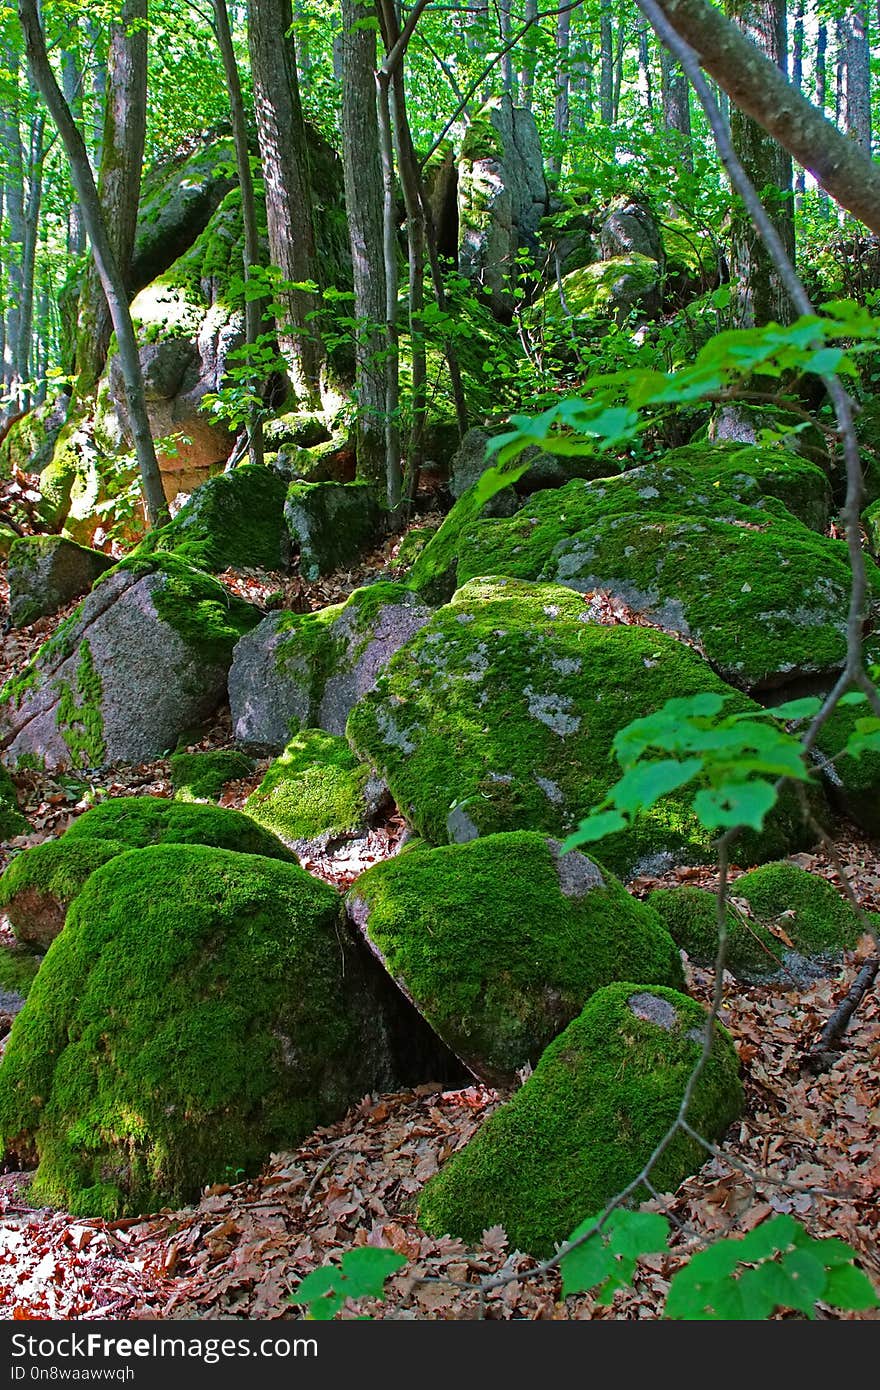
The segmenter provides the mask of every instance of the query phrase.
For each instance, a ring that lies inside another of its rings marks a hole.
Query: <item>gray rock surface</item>
[[[79,545],[60,536],[27,536],[19,539],[11,546],[8,571],[10,616],[13,626],[20,627],[34,622],[37,618],[55,613],[73,599],[89,592],[96,579],[114,565],[115,561],[103,553]]]
[[[285,520],[293,547],[299,551],[301,575],[310,581],[355,561],[379,539],[382,514],[376,494],[366,483],[338,483],[328,482],[292,483],[288,491],[284,511]]]

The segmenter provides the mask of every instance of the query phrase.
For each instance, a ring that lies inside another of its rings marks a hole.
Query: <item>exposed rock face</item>
[[[59,434],[66,418],[70,402],[69,396],[61,395],[29,411],[11,424],[0,442],[0,478],[10,476],[17,470],[31,474],[41,472],[51,458]]]
[[[86,548],[59,536],[29,536],[17,540],[10,549],[8,575],[10,594],[10,614],[13,625],[19,627],[32,623],[39,617],[54,614],[72,599],[88,593],[97,578],[115,564],[115,560],[100,552]]]
[[[471,124],[458,163],[459,269],[487,294],[493,314],[501,320],[509,320],[516,302],[513,296],[516,256],[521,249],[539,255],[537,228],[549,205],[539,134],[531,112],[514,106],[508,95],[490,100]]]
[[[655,217],[648,207],[635,201],[620,197],[613,200],[602,223],[600,234],[600,241],[603,260],[635,254],[642,255],[662,264],[664,257],[663,243]]]
[[[368,483],[339,483],[327,481],[311,483],[292,482],[287,493],[284,515],[291,542],[300,555],[300,573],[310,581],[355,561],[378,540],[382,514],[376,494]]]
[[[402,584],[377,584],[354,592],[345,604],[332,606],[314,614],[272,613],[237,645],[229,678],[229,697],[235,736],[240,742],[280,753],[294,732],[311,726],[335,734],[344,734],[347,717],[354,704],[374,686],[377,676],[394,653],[430,619],[430,609]]]
[[[656,916],[583,853],[559,854],[559,843],[531,831],[484,837],[466,845],[435,848],[417,844],[359,876],[346,901],[349,915],[396,982],[440,1036],[477,1076],[491,1083],[515,1084],[517,1070],[538,1060],[543,1049],[576,1016],[593,991],[618,978],[682,987],[683,976],[676,946]]]
[[[244,342],[242,315],[219,303],[209,308],[191,298],[183,288],[158,280],[140,292],[130,306],[141,346],[140,352],[150,424],[155,439],[175,441],[167,448],[157,450],[165,491],[170,501],[178,492],[191,492],[225,461],[235,441],[224,424],[201,409],[204,396],[219,389],[226,371],[228,354]],[[119,357],[114,354],[109,363],[109,387],[122,428],[127,429],[127,410]]]
[[[517,495],[527,495],[539,489],[560,487],[574,477],[597,476],[606,471],[607,463],[601,459],[569,459],[554,455],[533,446],[524,450],[519,457],[520,462],[529,462],[529,469],[513,486]],[[473,428],[466,433],[452,459],[450,489],[454,498],[458,499],[496,462],[495,455],[487,455],[486,448],[492,436],[508,426],[502,426],[496,429]],[[483,514],[492,514],[488,507]]]
[[[275,571],[286,566],[289,553],[289,544],[283,517],[286,484],[272,468],[244,464],[229,472],[218,475],[201,484],[169,524],[148,534],[138,550],[139,554],[173,552],[198,568],[215,573],[230,568],[261,568]]]
[[[220,584],[172,556],[139,563],[125,562],[103,580],[41,650],[23,675],[8,683],[0,694],[0,738],[10,760],[30,753],[51,767],[96,766],[111,760],[141,761],[174,747],[181,732],[201,722],[223,698],[233,645],[259,618],[258,610],[227,593]]]
[[[139,290],[165,272],[171,264],[189,248],[203,231],[223,199],[236,185],[234,144],[230,137],[210,139],[182,158],[174,158],[149,170],[143,181],[131,278],[133,286]]]

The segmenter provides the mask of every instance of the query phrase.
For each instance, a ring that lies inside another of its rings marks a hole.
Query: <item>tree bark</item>
[[[321,371],[324,361],[323,346],[313,317],[320,305],[319,293],[298,286],[321,283],[314,228],[311,185],[306,139],[293,46],[285,37],[292,23],[291,0],[250,0],[248,30],[258,138],[265,179],[269,248],[272,263],[280,269],[283,283],[280,300],[285,306],[288,320],[278,326],[278,338],[295,393],[304,407],[315,408],[321,403]]]
[[[19,384],[20,336],[23,294],[24,245],[25,241],[24,166],[21,132],[19,58],[10,44],[3,54],[3,62],[9,74],[9,82],[15,97],[0,111],[0,140],[5,151],[6,175],[6,212],[8,233],[4,258],[6,265],[4,385],[14,397],[9,406],[9,414],[19,413],[21,407],[17,393]]]
[[[678,131],[682,138],[681,143],[682,158],[687,168],[692,170],[693,160],[690,109],[690,85],[681,67],[662,43],[660,47],[661,71],[661,87],[664,123],[665,129]]]
[[[671,27],[694,49],[704,69],[718,82],[736,105],[757,121],[806,168],[841,206],[845,208],[880,234],[880,169],[788,82],[777,66],[706,0],[656,0]]]
[[[260,335],[262,324],[262,307],[259,299],[250,297],[246,290],[253,277],[253,268],[259,264],[260,254],[256,207],[248,144],[247,128],[240,80],[225,0],[212,0],[217,37],[223,64],[232,122],[238,180],[241,193],[244,237],[245,327],[246,345],[254,346]],[[249,458],[252,464],[262,465],[264,458],[261,404],[256,398],[250,407],[248,427]],[[257,397],[257,381],[251,383],[252,394]]]
[[[566,11],[558,15],[556,29],[556,57],[554,120],[554,133],[556,137],[556,144],[549,162],[551,173],[558,179],[562,171],[564,144],[568,133],[570,116],[569,93],[570,84],[569,67],[569,57],[571,18],[571,11]]]
[[[599,88],[600,116],[603,124],[611,126],[614,118],[614,50],[611,11],[611,0],[601,0],[600,7],[600,75]]]
[[[526,110],[531,110],[534,96],[535,56],[534,58],[534,21],[538,12],[537,0],[525,0],[523,12],[523,21],[531,25],[523,39],[522,48],[522,64],[519,75],[520,103]]]
[[[379,146],[376,82],[377,55],[375,30],[358,25],[363,13],[358,0],[342,0],[343,85],[342,90],[342,142],[346,210],[353,264],[356,369],[355,394],[357,405],[357,476],[373,483],[383,480],[385,468],[384,413],[385,405],[385,378],[381,360],[386,309],[383,251],[383,185]]]
[[[107,94],[102,138],[98,193],[105,227],[118,265],[130,294],[129,277],[134,247],[146,131],[147,73],[147,0],[124,0],[120,16],[111,26],[107,76]],[[93,390],[104,366],[112,328],[111,317],[94,261],[87,270],[80,297],[77,350],[77,393],[86,394]]]
[[[795,312],[771,257],[747,212],[738,201],[734,206],[732,232],[732,281],[736,297],[735,320],[740,327],[762,326],[770,321],[790,323]],[[756,121],[735,107],[730,118],[732,144],[779,234],[790,260],[794,261],[794,226],[792,192],[792,164],[790,155]],[[785,0],[727,0],[727,13],[781,70],[787,62]]]
[[[81,208],[94,259],[99,272],[118,341],[120,362],[125,385],[129,420],[142,479],[145,505],[149,521],[155,526],[168,519],[168,510],[148,419],[138,347],[129,310],[127,287],[104,224],[101,207],[85,144],[52,71],[37,8],[37,0],[18,0],[18,9],[28,61],[35,85],[40,92],[60,135],[68,157],[72,182]]]
[[[871,148],[870,56],[868,37],[868,7],[849,9],[841,23],[844,41],[843,55],[842,122],[847,135],[869,155]]]

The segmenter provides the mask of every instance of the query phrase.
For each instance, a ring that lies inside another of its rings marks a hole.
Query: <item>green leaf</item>
[[[384,1281],[387,1277],[407,1264],[407,1258],[390,1249],[365,1245],[346,1251],[342,1258],[342,1272],[346,1282],[345,1294],[349,1297],[380,1296],[383,1292]]]
[[[827,1281],[826,1270],[817,1255],[805,1249],[797,1249],[784,1256],[781,1267],[790,1282],[790,1290],[784,1305],[804,1312],[809,1317],[813,1317],[815,1312],[815,1303],[821,1297]]]
[[[618,811],[598,811],[579,823],[578,828],[562,842],[562,853],[576,849],[582,844],[594,842],[627,827],[627,821]]]
[[[852,1264],[844,1263],[833,1266],[828,1272],[824,1289],[820,1296],[822,1302],[832,1307],[848,1310],[863,1310],[880,1306],[880,1299],[866,1275]],[[830,1243],[822,1241],[822,1245]]]
[[[676,760],[660,760],[647,762],[629,768],[609,793],[609,798],[620,811],[631,816],[654,805],[657,800],[689,782],[703,770],[703,759],[691,758],[680,762]]]
[[[786,702],[767,711],[774,717],[787,721],[794,721],[812,717],[821,709],[823,701],[817,697],[804,697]]]
[[[724,829],[744,825],[760,831],[763,827],[764,818],[777,800],[776,790],[770,783],[757,780],[743,783],[727,783],[718,788],[704,789],[698,792],[694,799],[694,811],[703,825],[709,830]]]

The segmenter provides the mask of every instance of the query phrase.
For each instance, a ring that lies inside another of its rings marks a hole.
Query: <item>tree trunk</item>
[[[398,305],[399,283],[392,125],[390,106],[390,75],[379,68],[376,73],[378,130],[383,183],[383,255],[385,286],[385,459],[387,504],[392,515],[396,513],[401,502],[402,480],[400,450],[399,408],[400,402]]]
[[[741,110],[750,115],[799,161],[838,203],[880,234],[880,170],[863,152],[793,88],[778,67],[706,0],[656,0],[657,7],[676,33],[694,49],[702,66],[719,84]]]
[[[356,328],[357,477],[376,483],[385,477],[384,411],[385,407],[385,376],[381,361],[386,310],[383,252],[383,188],[377,117],[376,68],[376,30],[359,25],[363,10],[357,0],[342,0],[343,81],[342,94],[342,140],[346,211],[352,254]]]
[[[538,12],[537,0],[525,0],[523,12],[523,21],[532,23],[532,27],[524,35],[522,43],[522,65],[519,75],[520,103],[526,110],[531,110],[534,97],[535,58],[534,49],[534,22]]]
[[[72,47],[61,50],[61,83],[64,97],[79,128],[83,130],[83,75],[78,47]],[[72,261],[76,259],[85,251],[85,234],[80,209],[74,200],[68,214],[67,245],[68,255]]]
[[[736,294],[735,318],[739,326],[761,326],[770,321],[786,323],[791,321],[794,310],[767,250],[742,205],[736,202],[731,233],[732,251],[732,281]],[[792,163],[790,155],[753,119],[735,107],[731,112],[731,134],[734,148],[779,233],[790,259],[794,260],[794,228],[792,194]],[[727,0],[727,13],[783,72],[787,59],[785,0]]]
[[[844,42],[843,99],[842,122],[847,135],[869,155],[871,148],[870,58],[868,36],[868,13],[867,6],[848,10],[842,24]]]
[[[682,138],[681,143],[682,157],[688,168],[692,168],[693,156],[691,134],[690,103],[690,85],[680,65],[676,61],[665,45],[661,45],[661,85],[664,123],[665,129],[678,131]]]
[[[649,27],[644,16],[640,15],[638,21],[638,46],[639,90],[641,99],[649,115],[653,116],[654,107],[652,74],[651,70],[649,40]]]
[[[503,91],[511,95],[515,103],[517,98],[514,92],[514,82],[512,50],[506,47],[511,37],[511,0],[498,0],[499,35],[503,52],[500,61],[500,68]]]
[[[600,79],[599,88],[600,114],[603,125],[612,126],[614,117],[614,49],[611,10],[611,0],[600,0]]]
[[[804,0],[796,0],[793,29],[791,80],[798,93],[803,93],[804,14]],[[798,165],[795,171],[795,209],[798,210],[802,205],[805,188],[805,172],[802,165]]]
[[[4,256],[7,274],[5,321],[4,385],[13,398],[9,403],[8,414],[17,414],[21,408],[18,392],[21,380],[19,374],[25,231],[25,214],[24,163],[21,136],[19,57],[9,45],[3,55],[3,64],[9,75],[8,80],[14,94],[11,101],[4,103],[0,115],[0,140],[5,151],[6,179],[7,248]]]
[[[103,220],[102,211],[85,144],[55,78],[50,64],[37,9],[38,0],[19,0],[18,10],[25,41],[25,48],[34,83],[40,92],[60,135],[68,157],[74,190],[83,212],[83,217],[110,311],[119,346],[119,357],[125,385],[129,419],[142,479],[145,505],[149,521],[155,526],[168,519],[168,511],[148,419],[138,347],[129,310],[127,288]]]
[[[33,330],[37,242],[43,187],[43,172],[45,156],[44,141],[45,117],[41,113],[32,120],[28,158],[27,200],[25,207],[20,319],[19,328],[18,359],[16,365],[16,377],[22,384],[21,409],[29,410],[31,402],[31,395],[27,384],[36,373],[33,357]]]
[[[554,132],[556,139],[554,148],[549,164],[551,172],[558,181],[562,169],[565,141],[568,133],[570,116],[569,97],[569,58],[571,11],[558,14],[556,30],[556,62],[554,116]]]
[[[124,0],[119,18],[111,25],[107,78],[107,90],[98,191],[104,222],[116,262],[130,294],[129,276],[134,247],[146,131],[147,73],[147,0]],[[87,394],[93,390],[104,367],[112,329],[111,318],[97,269],[93,261],[87,270],[80,298],[77,351],[77,393]]]
[[[212,0],[217,37],[223,64],[232,122],[238,180],[241,194],[244,238],[244,279],[246,288],[253,277],[253,268],[259,264],[260,254],[256,207],[248,144],[247,128],[239,74],[225,0]],[[252,379],[251,392],[255,398],[250,407],[248,427],[249,458],[252,464],[261,465],[264,459],[261,404],[258,398],[259,381]],[[255,345],[260,335],[262,324],[262,307],[259,299],[251,297],[245,290],[245,333],[247,346]]]
[[[259,145],[265,180],[268,233],[271,262],[280,269],[283,284],[279,298],[286,308],[286,321],[278,326],[278,341],[296,394],[304,408],[318,407],[321,401],[321,371],[324,361],[323,345],[312,316],[319,310],[321,277],[315,239],[309,163],[293,45],[284,39],[292,23],[290,0],[250,0],[248,34]],[[319,289],[301,288],[313,284]]]

